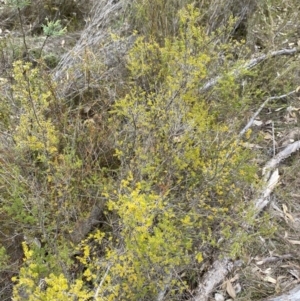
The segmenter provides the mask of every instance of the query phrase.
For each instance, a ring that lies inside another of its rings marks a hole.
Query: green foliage
[[[30,5],[31,1],[27,0],[9,0],[5,2],[5,4],[13,8],[22,9],[23,9],[28,6]]]
[[[9,259],[9,255],[7,254],[6,250],[2,245],[0,248],[0,271],[5,270],[7,268],[7,264]]]
[[[27,244],[23,243],[24,257],[24,263],[21,269],[18,277],[14,277],[13,280],[17,283],[14,288],[15,294],[14,301],[22,300],[25,298],[30,301],[43,300],[41,301],[54,300],[63,301],[67,298],[71,300],[76,300],[81,301],[88,300],[93,295],[84,286],[83,281],[79,280],[70,281],[64,276],[62,272],[54,272],[58,268],[54,258],[38,257],[38,249],[29,249]],[[52,273],[45,277],[45,271],[52,269]],[[47,262],[42,263],[45,258]]]
[[[53,53],[50,53],[45,55],[44,54],[43,59],[48,68],[53,69],[56,67],[59,62],[59,57]]]
[[[38,288],[40,280],[46,277],[62,279],[59,275],[63,273],[67,274],[67,267],[71,265],[70,258],[70,250],[63,235],[72,221],[72,216],[78,211],[84,213],[84,207],[89,204],[80,202],[79,193],[81,178],[77,176],[82,167],[82,163],[76,155],[74,151],[69,149],[67,145],[60,145],[61,135],[56,126],[58,121],[55,114],[48,114],[58,105],[59,101],[53,93],[54,89],[48,76],[41,71],[33,68],[30,64],[17,61],[14,65],[14,84],[12,88],[14,99],[10,111],[17,111],[19,117],[14,124],[10,124],[10,128],[14,142],[11,146],[11,153],[15,155],[14,160],[5,162],[0,168],[2,204],[1,215],[9,217],[1,227],[8,229],[13,225],[14,231],[26,234],[29,240],[38,237],[44,246],[40,249],[33,245],[29,248],[24,246],[25,258],[29,254],[20,273],[19,283],[16,287],[16,297],[25,290],[29,295]],[[71,290],[76,290],[79,284],[75,282]],[[42,300],[52,300],[49,294]],[[57,276],[50,277],[51,272]],[[60,263],[58,268],[56,262]]]
[[[109,191],[105,194],[109,199],[108,208],[117,214],[121,231],[117,241],[123,251],[109,247],[106,257],[112,264],[107,273],[108,281],[102,287],[103,297],[111,289],[116,295],[111,294],[112,300],[118,296],[123,300],[143,300],[147,298],[153,299],[167,285],[170,289],[170,296],[176,292],[177,296],[185,290],[187,284],[175,276],[175,272],[202,261],[204,249],[221,248],[235,256],[242,252],[243,242],[250,238],[247,232],[240,229],[243,223],[253,224],[253,215],[249,214],[245,220],[244,212],[250,209],[242,200],[242,188],[255,179],[255,170],[247,163],[250,154],[239,146],[238,138],[234,136],[229,127],[214,117],[220,107],[207,104],[200,85],[208,78],[210,63],[214,61],[214,48],[208,44],[208,38],[197,24],[199,13],[192,5],[185,10],[180,11],[179,33],[177,38],[165,39],[162,47],[155,40],[138,38],[129,55],[128,66],[131,76],[130,93],[115,103],[111,119],[115,125],[117,119],[121,126],[117,132],[117,148],[116,153],[120,160],[122,173],[119,186],[115,192]],[[224,79],[218,87],[222,93],[222,87],[235,86],[231,77]],[[223,91],[224,102],[231,101],[231,95]]]
[[[120,218],[120,226],[122,227],[120,244],[124,245],[125,252],[121,253],[117,250],[109,250],[106,256],[108,262],[114,262],[110,270],[111,279],[110,285],[114,287],[114,291],[118,293],[118,297],[124,300],[140,300],[147,296],[155,297],[164,286],[166,279],[178,267],[182,267],[189,263],[189,257],[187,252],[192,249],[192,241],[188,235],[187,229],[192,226],[192,222],[187,218],[184,220],[180,221],[173,210],[169,205],[167,197],[163,197],[150,191],[151,188],[146,184],[137,184],[135,189],[130,188],[132,179],[130,178],[122,182],[122,191],[119,195],[117,201],[110,201],[108,205],[109,209],[116,210]],[[176,280],[171,283],[178,288],[184,289],[184,284]],[[122,280],[121,282],[117,280],[116,275],[121,276]],[[102,295],[106,295],[106,290],[104,286]],[[156,278],[155,282],[151,281]]]
[[[177,31],[178,27],[178,11],[186,5],[193,1],[186,0],[182,1],[174,0],[165,0],[167,1],[159,0],[150,1],[148,0],[137,0],[134,4],[130,9],[130,21],[133,25],[134,29],[138,31],[145,36],[156,36],[159,40],[165,37],[174,35]]]
[[[14,127],[15,152],[19,155],[21,166],[28,157],[33,165],[30,170],[35,173],[35,181],[31,181],[27,171],[15,170],[26,175],[27,180],[14,191],[6,191],[7,198],[14,196],[11,208],[5,207],[5,213],[11,216],[21,225],[29,222],[38,225],[35,231],[28,231],[30,237],[41,237],[42,246],[23,244],[25,259],[19,274],[15,279],[14,298],[21,301],[23,295],[29,300],[64,300],[66,296],[79,300],[87,300],[92,297],[96,300],[141,300],[154,299],[167,287],[169,298],[177,298],[188,289],[191,267],[198,267],[205,258],[205,251],[221,249],[235,256],[241,253],[243,243],[252,237],[240,225],[253,225],[253,214],[244,215],[250,210],[243,200],[243,188],[255,179],[255,171],[248,163],[249,153],[240,146],[238,139],[220,117],[220,105],[215,101],[207,102],[205,93],[200,90],[210,76],[210,68],[217,60],[217,51],[202,27],[198,23],[200,13],[193,5],[179,12],[178,36],[158,41],[153,38],[138,37],[128,56],[127,68],[129,73],[128,84],[130,92],[116,101],[110,111],[110,119],[106,120],[108,128],[114,130],[115,142],[115,156],[121,166],[110,174],[108,165],[101,169],[101,158],[96,166],[94,157],[99,155],[99,147],[109,130],[98,125],[95,118],[88,119],[74,131],[64,117],[48,113],[53,109],[59,107],[60,101],[54,93],[55,87],[43,73],[27,64],[16,62],[14,68],[14,96],[20,111],[19,123]],[[107,201],[107,212],[108,222],[103,231],[95,230],[76,247],[64,241],[76,215],[84,216],[94,202],[95,195]],[[231,76],[223,78],[212,95],[222,95],[224,103],[233,101],[226,88],[236,89],[235,82]],[[78,266],[75,278],[69,275],[72,264]],[[177,276],[183,271],[188,272],[185,280]],[[74,261],[69,258],[72,247],[76,254]],[[41,190],[36,198],[36,180]],[[55,266],[55,259],[62,264]]]
[[[46,116],[51,95],[50,91],[43,90],[43,80],[40,76],[37,69],[31,69],[31,65],[27,62],[24,66],[20,60],[15,63],[14,77],[17,84],[14,87],[14,91],[22,111],[19,124],[15,131],[14,138],[16,142],[17,148],[23,151],[27,150],[33,152],[37,153],[37,160],[43,162],[47,162],[49,156],[53,156],[57,151],[58,140],[56,130],[52,123]]]
[[[100,140],[93,141],[93,137],[99,135],[95,124],[80,124],[75,132],[74,123],[70,125],[66,121],[67,115],[59,115],[63,107],[63,102],[57,97],[55,85],[47,74],[38,68],[33,68],[31,64],[18,61],[14,63],[13,75],[14,81],[12,88],[14,102],[10,104],[8,111],[19,115],[14,123],[10,122],[9,128],[12,134],[13,143],[10,149],[15,158],[0,167],[0,175],[2,203],[1,214],[8,218],[2,226],[8,229],[13,225],[14,230],[27,236],[28,243],[39,239],[39,247],[33,243],[23,244],[25,259],[19,274],[15,279],[14,300],[65,300],[66,296],[72,296],[81,300],[86,300],[92,295],[81,277],[87,279],[88,271],[79,273],[78,278],[73,281],[70,275],[70,270],[72,265],[71,254],[74,249],[70,241],[70,231],[78,219],[85,218],[103,186],[111,184],[112,180],[103,178],[101,169],[93,169],[92,162],[88,161],[90,155],[81,156],[84,161],[80,159],[79,147],[84,147],[87,154]],[[87,140],[77,145],[77,138],[84,135]],[[46,291],[43,287],[44,282],[47,287]],[[68,131],[72,127],[71,135]]]
[[[48,21],[47,19],[47,23],[46,25],[42,25],[43,30],[44,34],[48,37],[53,36],[60,36],[64,34],[66,32],[66,28],[65,27],[63,28],[61,24],[60,20],[52,21]]]
[[[221,30],[208,35],[201,23],[202,14],[195,6],[189,5],[177,13],[177,8],[184,4],[176,3],[164,20],[164,14],[175,1],[158,2],[137,1],[137,18],[146,18],[145,36],[137,36],[134,44],[127,56],[127,69],[126,88],[105,112],[106,99],[91,101],[92,92],[68,107],[69,103],[57,96],[57,87],[46,73],[28,63],[18,61],[14,62],[12,91],[14,103],[8,106],[2,124],[8,123],[13,142],[11,149],[15,160],[5,162],[0,169],[0,186],[3,205],[0,213],[8,216],[16,229],[27,237],[27,243],[23,243],[24,261],[19,273],[14,279],[13,300],[156,300],[162,291],[168,290],[167,300],[181,300],[199,276],[197,272],[209,254],[221,252],[232,257],[243,255],[244,248],[254,237],[254,210],[245,201],[245,187],[256,182],[256,169],[250,162],[251,153],[244,149],[236,131],[237,123],[233,118],[228,123],[228,115],[241,113],[250,97],[247,91],[243,95],[232,71],[238,67],[243,75],[242,62],[235,63],[236,50],[247,52],[243,41],[237,42],[229,39],[225,44],[213,43],[217,37],[232,30],[233,21]],[[60,21],[51,22],[43,27],[46,37],[64,34]],[[81,231],[89,221],[92,225],[81,242],[76,246],[69,232]],[[106,201],[104,214],[90,221],[91,208]],[[83,65],[86,74],[102,65],[92,66],[88,51]],[[217,83],[209,92],[202,87],[216,75],[216,68],[219,76]],[[9,121],[11,112],[19,116],[16,122]],[[220,64],[220,51],[225,54]],[[170,23],[176,13],[175,24]],[[151,14],[146,14],[152,5]],[[34,244],[36,238],[40,243]]]

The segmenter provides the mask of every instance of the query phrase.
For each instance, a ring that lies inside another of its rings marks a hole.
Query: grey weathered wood
[[[300,285],[297,286],[291,290],[280,295],[276,297],[272,297],[262,300],[263,301],[299,301],[300,299]]]
[[[102,63],[105,67],[103,71],[88,69],[89,77],[95,82],[99,82],[104,78],[109,76],[110,71],[106,71],[119,65],[121,60],[123,60],[128,50],[132,45],[135,39],[133,35],[117,41],[112,41],[111,37],[111,33],[120,34],[128,29],[123,24],[119,29],[111,30],[115,27],[118,20],[131,0],[122,0],[118,1],[110,0],[104,0],[102,1],[94,1],[94,6],[91,12],[91,17],[77,42],[73,48],[67,53],[63,57],[56,68],[53,73],[53,78],[59,85],[59,90],[62,97],[66,97],[85,89],[86,81],[86,71],[84,67],[85,60],[88,60],[88,66],[98,66]]]

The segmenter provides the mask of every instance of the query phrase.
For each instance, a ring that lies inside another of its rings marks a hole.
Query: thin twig
[[[26,54],[26,58],[29,59],[29,51],[26,41],[26,35],[24,29],[24,25],[23,23],[21,11],[19,7],[17,8],[18,12],[18,15],[21,29],[23,42],[25,49]]]
[[[265,181],[266,181],[269,179],[271,171],[275,169],[279,164],[282,161],[288,157],[293,153],[299,150],[300,148],[300,140],[298,141],[293,142],[295,143],[290,144],[286,147],[273,158],[266,163],[263,169],[263,173]]]
[[[107,277],[108,273],[110,270],[112,266],[112,264],[109,264],[103,277],[102,278],[100,283],[97,288],[93,299],[96,300],[97,300],[99,293],[100,290],[106,277]]]
[[[276,147],[275,136],[274,127],[274,123],[272,120],[272,133],[273,147],[273,157],[275,157],[276,153]]]
[[[163,300],[168,289],[170,285],[172,278],[172,273],[170,273],[165,282],[166,283],[164,287],[159,293],[157,299],[157,301],[163,301]]]
[[[296,93],[296,90],[294,90],[290,92],[289,93],[278,96],[275,96],[267,98],[262,104],[252,117],[245,127],[240,131],[239,136],[243,136],[250,127],[252,126],[255,119],[260,113],[262,110],[266,105],[269,101],[283,99]]]
[[[256,262],[257,265],[262,265],[268,263],[277,262],[277,261],[289,259],[293,258],[295,257],[291,254],[284,254],[286,255],[277,256],[273,256],[265,258]]]

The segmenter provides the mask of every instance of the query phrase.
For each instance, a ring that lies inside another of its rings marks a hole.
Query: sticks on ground
[[[231,260],[228,258],[226,258],[222,260],[216,260],[213,264],[211,268],[206,274],[204,278],[204,281],[202,281],[197,290],[196,295],[192,300],[195,301],[207,301],[209,296],[212,292],[216,285],[223,281],[227,275],[232,269],[233,268],[233,264]]]
[[[282,161],[300,149],[300,141],[296,141],[288,146],[280,152],[273,158],[266,163],[263,169],[263,173],[264,179],[263,178],[264,185],[258,198],[254,202],[255,214],[257,215],[270,203],[270,196],[273,190],[276,186],[279,180],[279,173],[277,167]],[[196,301],[207,301],[210,295],[218,284],[222,282],[230,271],[232,266],[232,261],[228,258],[221,260],[216,260],[209,271],[205,275],[197,290],[195,297],[191,300]],[[293,91],[287,94],[268,98],[260,107],[256,112],[248,123],[240,133],[239,136],[243,136],[248,129],[252,126],[255,119],[266,104],[271,100],[284,98],[295,93],[297,91]],[[286,297],[293,301],[300,300],[300,287],[298,287],[288,293],[276,298],[268,299],[268,301],[283,301]]]
[[[250,127],[252,126],[255,119],[266,105],[269,101],[283,99],[296,93],[298,91],[294,90],[290,92],[289,93],[278,96],[275,96],[267,98],[255,113],[247,124],[241,131],[239,134],[239,136],[243,136]]]

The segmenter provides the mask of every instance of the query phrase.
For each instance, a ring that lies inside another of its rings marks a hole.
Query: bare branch
[[[289,259],[293,258],[295,257],[291,254],[284,254],[286,255],[276,256],[278,255],[269,257],[263,259],[256,262],[257,265],[264,265],[262,264],[277,262],[277,261]]]
[[[266,60],[266,59],[275,57],[281,55],[292,55],[298,52],[299,52],[299,48],[294,48],[290,49],[284,49],[276,51],[266,54],[264,54],[256,58],[254,58],[249,61],[238,69],[235,70],[230,73],[236,77],[240,75],[241,71],[245,70],[249,70],[251,69],[260,63]],[[222,78],[222,76],[218,76],[208,81],[200,90],[201,91],[205,91],[211,88],[215,85],[216,85],[218,81]]]
[[[268,58],[272,58],[281,55],[292,55],[300,51],[299,50],[297,47],[290,49],[283,49],[271,52],[272,53],[262,55],[262,56],[252,59],[247,63],[244,66],[245,69],[248,70],[254,67],[258,64],[267,59]]]
[[[266,181],[269,177],[272,170],[278,166],[281,162],[282,161],[290,156],[291,156],[291,154],[299,150],[300,148],[300,140],[293,142],[286,147],[273,158],[267,162],[263,169],[263,174]]]
[[[206,274],[204,280],[199,286],[197,290],[196,295],[192,300],[195,301],[207,301],[214,288],[220,283],[224,280],[228,273],[232,270],[234,266],[232,262],[229,258],[227,258],[220,260],[216,260],[213,264],[211,268]]]
[[[285,159],[292,155],[292,154],[300,149],[300,141],[297,141],[293,143],[288,145],[285,149],[280,152],[273,158],[267,162],[263,169],[264,182],[266,183],[262,191],[261,196],[255,202],[256,213],[259,214],[259,213],[263,208],[267,206],[270,201],[269,197],[271,193],[275,187],[278,182],[279,178],[278,169],[277,169],[272,173],[273,170]]]
[[[99,293],[102,286],[112,266],[112,264],[109,264],[103,277],[102,278],[102,279],[96,290],[95,294],[93,298],[95,300],[99,299],[98,298]]]
[[[270,178],[266,183],[265,186],[262,191],[261,196],[254,202],[256,211],[255,214],[258,215],[262,210],[264,208],[269,204],[270,200],[270,198],[269,198],[272,192],[276,186],[279,180],[279,176],[278,169],[276,169],[272,174]]]
[[[163,301],[164,299],[164,297],[170,285],[172,278],[173,274],[172,276],[172,273],[170,273],[165,282],[166,282],[165,286],[164,287],[159,293],[157,299],[157,301]]]
[[[99,224],[103,215],[104,205],[102,204],[96,204],[92,209],[89,216],[88,217],[78,221],[75,226],[73,231],[72,232],[68,234],[69,239],[75,244],[77,244],[83,239],[84,239],[87,234],[91,231],[93,227]]]
[[[296,93],[296,90],[294,90],[290,92],[289,93],[278,96],[275,96],[267,98],[255,113],[252,117],[248,123],[242,130],[239,134],[239,136],[243,136],[248,129],[252,126],[255,119],[259,114],[261,111],[269,101],[283,99]]]

